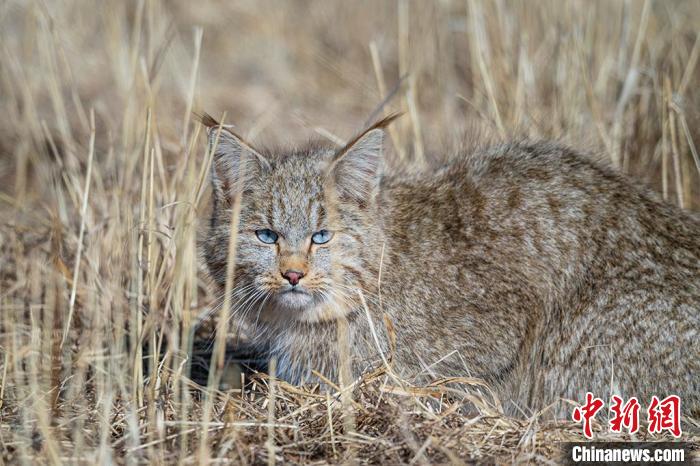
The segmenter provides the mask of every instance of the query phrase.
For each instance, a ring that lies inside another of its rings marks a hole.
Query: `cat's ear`
[[[201,121],[207,126],[208,142],[209,150],[212,151],[211,178],[213,193],[217,200],[224,202],[230,202],[235,195],[251,189],[261,173],[269,167],[267,160],[248,143],[229,128],[220,124],[208,115],[205,114]]]
[[[331,172],[335,185],[342,197],[349,197],[364,203],[373,197],[378,187],[381,173],[385,127],[400,115],[394,114],[374,124],[354,138],[339,151],[335,154],[331,164]]]

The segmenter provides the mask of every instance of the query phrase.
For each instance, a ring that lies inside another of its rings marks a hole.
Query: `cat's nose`
[[[304,277],[304,273],[299,271],[293,270],[286,270],[288,271],[282,273],[282,276],[293,286],[297,285],[302,277]]]

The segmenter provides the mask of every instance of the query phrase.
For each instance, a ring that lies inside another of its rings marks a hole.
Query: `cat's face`
[[[237,318],[252,323],[315,322],[334,319],[347,313],[358,304],[358,289],[367,290],[377,278],[378,258],[375,253],[382,240],[376,234],[374,200],[377,194],[383,133],[381,129],[369,130],[342,151],[327,147],[313,147],[302,150],[260,154],[227,130],[210,129],[210,146],[214,148],[212,175],[214,203],[209,235],[204,244],[208,265],[221,290],[225,290],[230,233],[236,230],[235,255],[230,312]],[[231,228],[231,218],[237,204],[236,193],[241,193],[238,229]]]

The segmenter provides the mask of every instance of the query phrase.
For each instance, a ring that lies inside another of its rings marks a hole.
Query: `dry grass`
[[[340,394],[320,395],[259,377],[245,392],[202,388],[189,379],[198,320],[214,299],[196,250],[197,232],[207,213],[206,157],[201,128],[192,118],[192,110],[223,114],[251,139],[285,142],[324,136],[340,142],[360,128],[386,98],[385,112],[403,110],[408,114],[391,129],[395,165],[419,166],[435,149],[477,129],[498,138],[517,136],[556,138],[597,151],[625,171],[653,185],[671,201],[692,208],[700,207],[699,113],[700,2],[695,1],[615,2],[395,0],[377,2],[279,1],[199,2],[177,1],[7,1],[0,3],[0,216],[0,463],[179,463],[370,462],[382,463],[558,461],[556,442],[581,438],[579,427],[534,416],[521,420],[503,417],[488,397],[455,393],[437,380],[431,387],[412,387],[378,370]],[[215,383],[229,372],[215,370],[210,380]],[[697,432],[689,421],[685,430],[697,440]],[[215,350],[223,349],[224,338],[217,339]]]

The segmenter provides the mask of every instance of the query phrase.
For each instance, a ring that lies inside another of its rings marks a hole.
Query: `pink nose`
[[[281,275],[293,286],[297,285],[302,277],[304,276],[304,273],[297,271],[292,270],[288,270]]]

